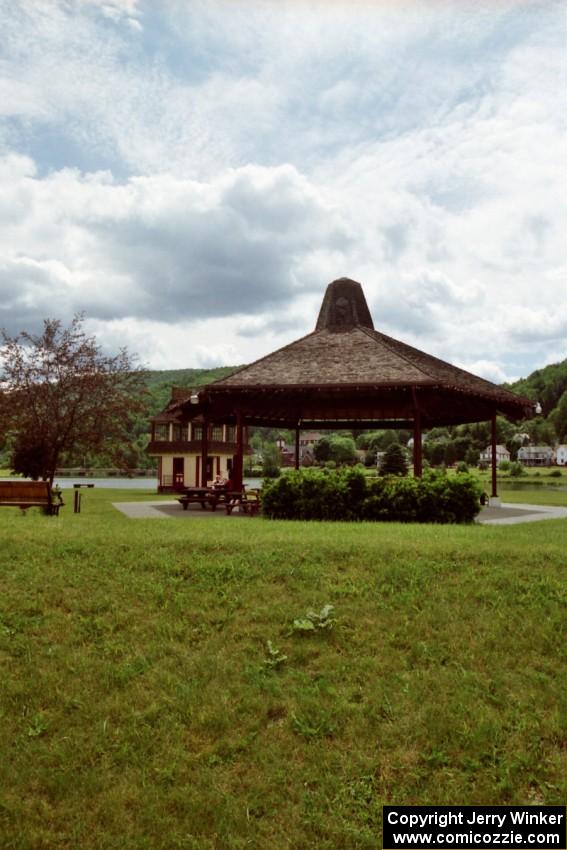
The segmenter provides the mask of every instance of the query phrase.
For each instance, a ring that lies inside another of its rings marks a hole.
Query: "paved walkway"
[[[477,522],[488,525],[506,525],[552,519],[567,518],[567,507],[534,505],[519,503],[503,503],[498,507],[487,507],[483,508],[477,518]]]
[[[183,519],[192,518],[209,519],[217,517],[227,518],[248,516],[235,510],[228,517],[224,509],[220,509],[214,512],[210,510],[204,510],[198,505],[189,505],[187,510],[183,510],[177,501],[158,500],[152,501],[125,502],[113,503],[114,507],[130,518],[137,519]],[[563,507],[508,503],[504,503],[498,507],[486,507],[482,509],[476,521],[481,524],[492,525],[506,525],[550,519],[567,518],[567,508]]]

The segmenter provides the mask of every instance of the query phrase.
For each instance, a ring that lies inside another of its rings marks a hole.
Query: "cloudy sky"
[[[362,282],[377,329],[499,382],[567,357],[567,6],[563,0],[348,0],[0,0],[0,324],[11,333],[39,328],[44,317],[67,319],[84,310],[89,328],[108,349],[124,344],[152,369],[247,363],[313,330],[326,283],[344,275]]]

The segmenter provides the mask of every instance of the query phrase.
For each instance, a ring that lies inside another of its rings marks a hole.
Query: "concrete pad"
[[[230,519],[236,517],[248,517],[249,515],[236,509],[228,516],[222,506],[215,511],[207,509],[203,510],[199,504],[190,504],[187,510],[183,510],[178,501],[157,500],[153,501],[123,502],[113,503],[114,507],[128,517],[134,519],[204,519],[219,518]],[[476,519],[477,523],[485,525],[506,525],[537,521],[547,519],[562,519],[567,518],[567,507],[548,506],[511,503],[502,503],[502,506],[490,506],[482,508],[480,513]]]
[[[250,515],[235,509],[227,516],[225,509],[221,506],[215,511],[208,509],[203,510],[199,504],[190,504],[185,511],[178,501],[158,500],[152,501],[125,502],[113,503],[114,507],[128,517],[134,519],[192,519],[196,518],[201,519],[222,518],[229,519],[235,517],[249,516]]]
[[[479,524],[494,525],[506,525],[537,521],[548,519],[560,519],[567,518],[567,508],[555,506],[533,505],[521,503],[502,503],[501,507],[491,506],[482,509],[476,520]]]

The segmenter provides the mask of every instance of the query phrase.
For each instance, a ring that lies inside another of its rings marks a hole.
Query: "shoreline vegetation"
[[[9,508],[0,509],[0,654],[4,668],[0,702],[0,845],[8,850],[55,847],[107,850],[119,846],[133,850],[241,850],[245,847],[376,850],[381,846],[381,805],[562,804],[567,796],[567,662],[564,637],[566,521],[558,520],[504,527],[278,521],[195,517],[186,522],[130,521],[111,503],[156,498],[149,489],[85,491],[80,515],[65,507],[57,518]]]

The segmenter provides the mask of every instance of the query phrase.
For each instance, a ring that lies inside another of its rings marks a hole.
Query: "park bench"
[[[18,507],[24,510],[31,507],[41,507],[46,515],[58,515],[59,508],[64,504],[59,493],[53,491],[49,482],[45,481],[23,481],[0,482],[0,506],[11,506]]]

